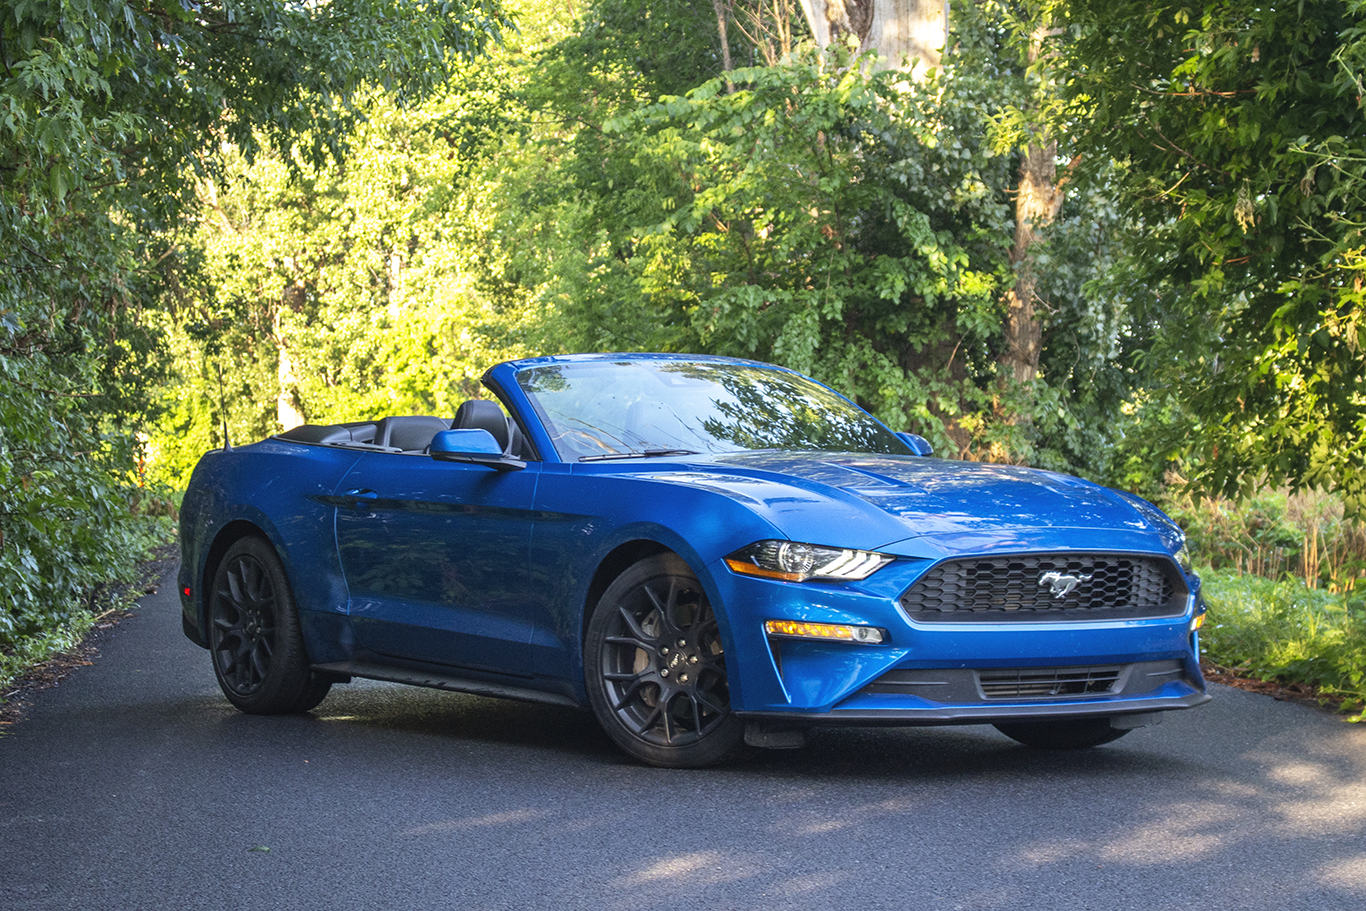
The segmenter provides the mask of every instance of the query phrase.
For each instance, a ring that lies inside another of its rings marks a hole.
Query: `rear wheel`
[[[663,554],[640,561],[614,580],[597,604],[588,624],[585,654],[585,681],[592,707],[602,727],[623,750],[650,764],[669,767],[700,767],[723,761],[742,749],[743,723],[730,710],[726,667],[716,615],[695,575],[677,555]]]
[[[317,706],[329,691],[332,682],[310,671],[292,595],[281,563],[271,544],[260,538],[249,537],[232,544],[215,574],[209,605],[210,650],[218,682],[228,700],[245,713],[274,714],[305,712]]]
[[[1062,750],[1072,750],[1085,749],[1114,741],[1127,734],[1129,729],[1112,729],[1109,718],[1090,718],[1077,720],[1003,723],[994,725],[1000,732],[1022,744],[1039,749]]]

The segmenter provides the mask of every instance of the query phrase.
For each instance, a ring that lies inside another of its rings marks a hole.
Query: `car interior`
[[[299,443],[336,446],[346,448],[417,454],[425,454],[437,432],[452,429],[484,429],[492,435],[507,456],[518,459],[534,458],[522,432],[515,421],[504,413],[498,403],[485,400],[469,400],[460,405],[453,420],[432,416],[389,416],[376,421],[320,425],[305,424],[279,434],[274,438]]]

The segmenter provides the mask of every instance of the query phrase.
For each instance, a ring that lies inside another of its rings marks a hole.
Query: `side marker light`
[[[1193,618],[1190,625],[1191,632],[1198,631],[1204,624],[1207,614],[1201,613]]]

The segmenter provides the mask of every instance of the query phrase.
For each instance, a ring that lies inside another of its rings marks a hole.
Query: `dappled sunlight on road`
[[[419,836],[490,826],[529,822],[545,818],[551,814],[546,810],[531,808],[507,811],[470,818],[452,820],[420,826],[403,832],[404,835]]]
[[[1318,880],[1328,886],[1366,893],[1366,852],[1353,858],[1345,859],[1321,866],[1315,871]]]
[[[681,902],[739,909],[786,902],[809,908],[877,907],[897,894],[923,908],[1002,909],[1087,906],[1098,890],[1124,890],[1132,907],[1352,908],[1366,904],[1366,729],[1302,707],[1275,706],[1261,727],[1249,727],[1220,703],[1094,751],[1052,754],[1021,748],[987,729],[824,731],[807,750],[760,754],[748,763],[702,771],[665,771],[634,765],[601,746],[589,719],[582,734],[556,741],[537,726],[545,710],[465,700],[445,723],[436,704],[387,714],[360,711],[390,733],[403,729],[453,744],[476,743],[480,753],[461,752],[451,775],[487,774],[492,762],[536,763],[543,778],[519,783],[517,793],[560,793],[557,801],[501,803],[496,789],[468,799],[477,811],[400,828],[447,855],[511,852],[527,881],[569,868],[576,894],[592,894],[601,911],[633,911]],[[560,853],[558,861],[512,848],[530,843]],[[578,729],[566,720],[559,733]]]
[[[1140,864],[1171,864],[1175,858],[1185,862],[1194,862],[1210,856],[1224,846],[1226,837],[1222,830],[1241,815],[1238,811],[1221,804],[1202,802],[1177,802],[1163,808],[1162,819],[1135,826],[1119,834],[1099,847],[1096,856],[1109,863]]]
[[[651,862],[643,868],[616,881],[619,886],[640,886],[665,884],[672,887],[730,882],[750,878],[764,869],[763,859],[758,856],[710,851],[702,851],[666,858]]]
[[[775,820],[770,829],[777,833],[801,836],[815,836],[829,834],[852,827],[865,826],[879,819],[905,814],[913,811],[913,804],[905,799],[890,799],[867,803],[856,803],[836,809],[828,806],[812,807],[795,807],[786,815]]]

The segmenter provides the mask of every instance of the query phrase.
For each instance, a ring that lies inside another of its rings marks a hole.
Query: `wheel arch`
[[[609,550],[598,563],[581,605],[577,653],[574,657],[573,672],[578,681],[582,681],[586,672],[588,627],[595,607],[610,585],[624,572],[639,561],[658,555],[669,554],[681,561],[694,575],[705,592],[714,610],[726,650],[735,654],[735,640],[726,604],[719,594],[716,583],[702,557],[680,540],[677,547],[655,537],[644,537],[638,533]],[[743,697],[742,680],[738,674],[732,678],[731,690],[733,699],[739,704]]]
[[[581,650],[586,641],[588,626],[594,608],[612,582],[635,563],[652,556],[667,553],[672,553],[687,561],[674,550],[661,542],[651,539],[635,539],[620,544],[606,554],[597,567],[587,589],[580,617],[579,644]]]
[[[205,554],[198,580],[198,590],[200,594],[196,608],[200,634],[205,641],[200,644],[207,647],[207,613],[212,584],[218,569],[229,549],[241,539],[253,536],[263,538],[278,554],[278,549],[268,533],[257,524],[247,519],[238,519],[228,523],[217,532]],[[288,580],[288,568],[286,567],[286,577]]]

